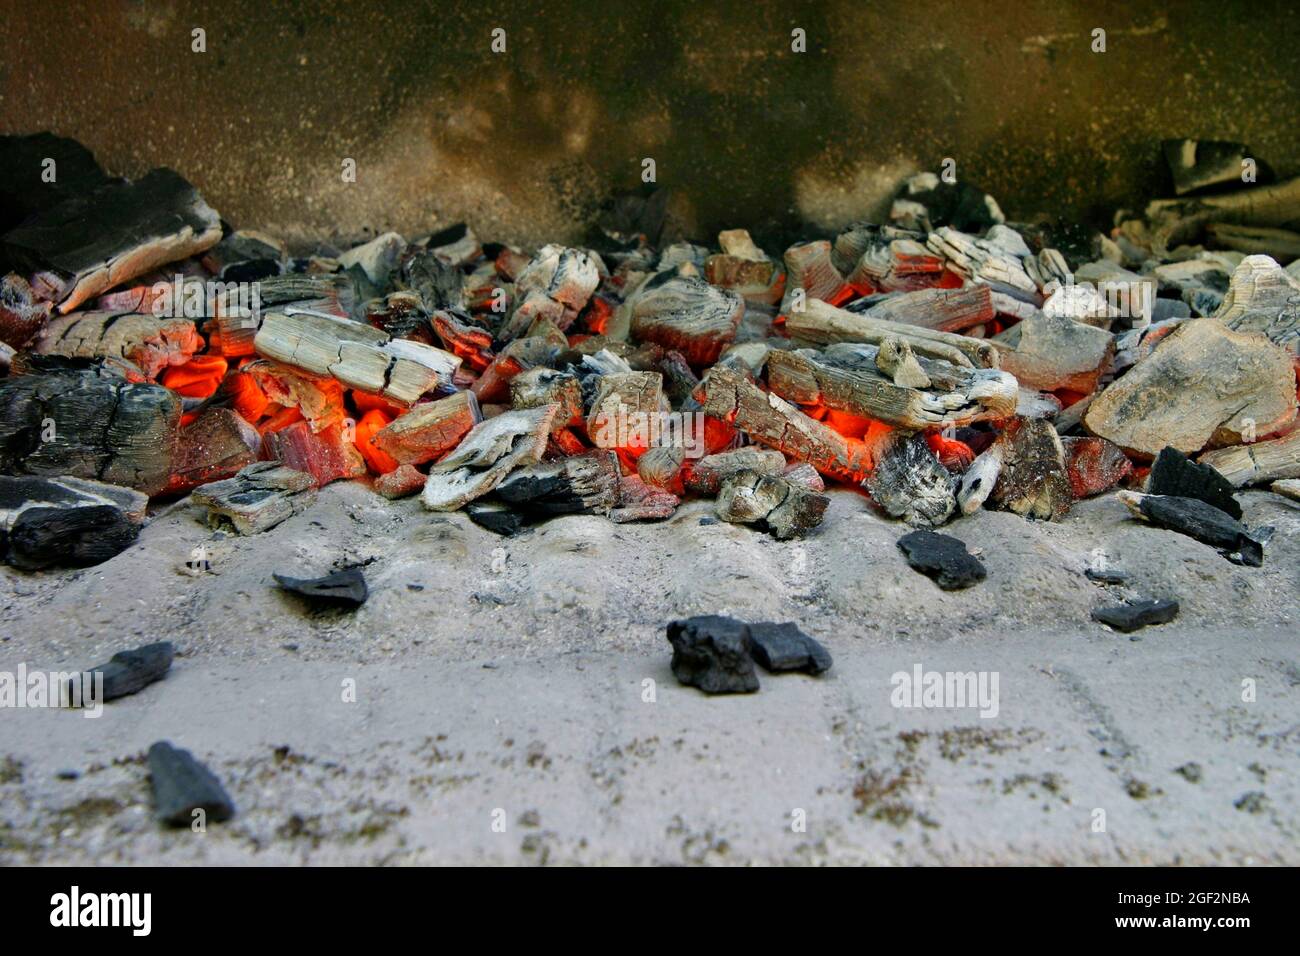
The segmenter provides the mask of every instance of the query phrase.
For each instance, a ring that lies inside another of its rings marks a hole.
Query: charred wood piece
[[[997,441],[1002,447],[1002,471],[991,497],[995,504],[1022,516],[1048,520],[1059,520],[1069,511],[1074,499],[1073,489],[1065,466],[1065,452],[1060,438],[1051,424],[1045,420],[1016,418],[1009,421]]]
[[[174,658],[174,645],[168,641],[162,641],[115,653],[108,662],[88,669],[92,673],[101,673],[103,678],[102,700],[107,701],[134,694],[166,676]]]
[[[378,448],[402,464],[420,464],[437,459],[455,447],[473,427],[482,421],[482,415],[473,393],[462,391],[442,399],[416,405],[375,433],[373,440]]]
[[[923,437],[894,430],[888,436],[880,453],[874,469],[862,484],[878,505],[890,515],[914,526],[939,526],[951,517],[956,507],[955,484],[951,475],[939,462]]]
[[[217,778],[187,751],[176,748],[166,741],[159,741],[149,748],[147,759],[157,820],[174,827],[192,827],[196,820],[219,822],[227,820],[235,814],[235,806]]]
[[[422,493],[422,500],[426,507],[440,511],[455,510],[492,490],[515,468],[538,462],[546,447],[546,442],[559,406],[552,404],[533,409],[509,411],[476,425],[451,452],[433,466]]]
[[[1234,486],[1218,471],[1211,465],[1193,462],[1175,448],[1165,447],[1156,458],[1148,476],[1145,492],[1152,495],[1185,497],[1199,499],[1240,520],[1243,514],[1241,506],[1236,499]]]
[[[1273,528],[1261,528],[1253,531],[1225,512],[1199,499],[1174,496],[1160,496],[1122,490],[1118,496],[1134,515],[1157,526],[1183,534],[1216,548],[1235,563],[1256,567],[1262,565],[1264,545],[1271,536]]]
[[[1228,447],[1205,453],[1199,458],[1200,463],[1210,465],[1226,478],[1235,488],[1259,484],[1274,480],[1300,477],[1300,429],[1296,429],[1285,436],[1277,439]]]
[[[286,467],[277,462],[259,462],[242,469],[235,477],[201,486],[190,496],[193,503],[207,509],[209,526],[216,528],[226,526],[232,527],[238,534],[252,534],[268,530],[290,517],[307,509],[316,499],[316,482],[312,475]]]
[[[1149,600],[1093,609],[1090,614],[1091,619],[1125,633],[1130,633],[1152,625],[1163,624],[1173,620],[1178,614],[1180,607],[1178,601]]]
[[[966,588],[985,580],[987,573],[982,561],[969,553],[964,543],[954,537],[926,530],[917,530],[898,538],[897,544],[912,568],[932,578],[942,590],[957,590]]]
[[[144,521],[149,500],[147,495],[126,487],[68,476],[50,478],[0,476],[0,530],[11,528],[16,518],[26,509],[36,507],[74,509],[95,506],[108,506],[118,509],[131,522],[140,524]]]
[[[617,456],[613,451],[594,451],[589,453],[524,467],[510,474],[495,487],[494,495],[518,510],[548,516],[563,514],[592,514],[607,515],[619,502],[620,468]]]
[[[709,365],[716,362],[724,348],[734,340],[745,310],[744,301],[738,293],[713,286],[699,277],[683,277],[666,273],[649,280],[630,299],[632,336],[637,340],[652,342],[680,353],[693,365]]]
[[[796,671],[816,676],[832,668],[833,660],[826,648],[791,622],[778,623],[770,622],[748,623],[749,649],[754,660],[768,672],[777,673]]]
[[[829,503],[829,498],[788,481],[778,475],[761,475],[752,471],[745,470],[732,474],[723,480],[719,489],[716,507],[717,516],[728,522],[754,524],[768,531],[779,540],[802,537],[821,523]]]
[[[982,340],[858,314],[834,307],[820,300],[810,300],[802,312],[787,313],[786,328],[792,339],[801,344],[824,345],[843,342],[879,345],[890,337],[906,342],[919,357],[943,360],[956,365],[980,368],[998,368],[998,354],[994,345]]]
[[[56,567],[90,567],[106,561],[120,553],[134,543],[140,532],[139,524],[128,519],[118,508],[108,505],[91,505],[78,507],[34,507],[22,509],[7,530],[0,529],[0,559],[21,570],[32,571]]]
[[[361,567],[352,567],[332,572],[318,578],[300,578],[274,573],[273,577],[281,589],[299,595],[315,605],[358,607],[367,601],[369,592]]]
[[[671,665],[673,673],[682,684],[696,687],[707,694],[752,693],[760,687],[750,652],[749,629],[743,622],[715,615],[708,615],[673,621],[667,626],[667,637],[673,649]]]

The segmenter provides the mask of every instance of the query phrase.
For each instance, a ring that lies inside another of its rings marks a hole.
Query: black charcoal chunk
[[[1219,549],[1234,562],[1253,567],[1261,566],[1263,559],[1263,547],[1272,533],[1271,527],[1251,530],[1227,513],[1197,498],[1149,494],[1138,496],[1137,511],[1156,526],[1181,533]]]
[[[1180,608],[1178,601],[1162,600],[1150,600],[1140,602],[1093,609],[1091,618],[1116,630],[1127,633],[1152,625],[1167,623],[1175,618]]]
[[[174,646],[169,640],[150,644],[134,649],[115,653],[107,663],[91,668],[91,673],[99,672],[103,674],[102,700],[107,701],[133,694],[165,676],[173,662]]]
[[[753,658],[768,672],[800,671],[814,675],[823,673],[832,666],[832,657],[824,646],[803,632],[792,622],[779,623],[761,622],[749,625],[750,651]]]
[[[176,827],[191,826],[195,820],[195,810],[204,811],[204,822],[220,822],[228,819],[236,813],[233,803],[217,778],[187,751],[176,748],[166,741],[158,741],[148,750],[148,764],[151,777],[156,816],[159,821]]]
[[[1148,479],[1147,492],[1153,495],[1177,496],[1198,499],[1217,508],[1239,521],[1242,516],[1242,509],[1236,499],[1234,486],[1212,466],[1191,461],[1186,455],[1172,447],[1165,447],[1155,459]]]
[[[74,508],[32,507],[21,512],[7,533],[0,528],[0,557],[7,563],[22,570],[32,571],[58,567],[89,567],[107,561],[134,543],[140,533],[139,525],[131,521],[116,507],[108,504]]]
[[[301,579],[275,573],[273,576],[282,589],[295,593],[316,603],[341,605],[355,607],[364,603],[368,596],[368,589],[360,567],[352,567],[312,579]]]
[[[1122,584],[1128,581],[1130,577],[1129,573],[1117,568],[1098,568],[1090,567],[1085,570],[1085,575],[1089,580],[1099,584]]]
[[[953,537],[926,530],[918,530],[903,536],[896,542],[913,568],[933,578],[940,588],[947,590],[955,590],[969,587],[985,579],[987,574],[985,567],[980,561],[968,552],[964,543]]]
[[[749,629],[745,623],[723,616],[708,615],[670,622],[667,629],[667,636],[674,649],[670,668],[681,683],[696,687],[709,694],[748,693],[757,691],[760,687],[749,648]]]
[[[520,532],[527,524],[527,518],[507,506],[494,502],[476,501],[468,504],[465,509],[468,516],[475,524],[501,536],[510,537]]]

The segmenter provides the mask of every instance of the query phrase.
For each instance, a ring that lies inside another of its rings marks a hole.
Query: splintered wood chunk
[[[642,451],[650,446],[659,426],[659,414],[666,407],[662,394],[662,375],[657,372],[628,372],[603,375],[599,380],[595,397],[587,417],[587,431],[593,443],[599,448],[626,448]]]
[[[290,273],[259,280],[257,284],[257,311],[252,310],[249,296],[227,290],[210,304],[216,319],[216,341],[222,354],[230,358],[255,355],[254,340],[265,310],[275,305],[280,311],[291,305],[316,312],[322,312],[342,318],[347,317],[355,301],[355,290],[348,276],[343,274],[307,274]]]
[[[1085,437],[1067,437],[1061,439],[1066,454],[1066,467],[1073,493],[1076,499],[1090,497],[1111,489],[1132,471],[1132,463],[1117,446],[1101,438]]]
[[[1000,366],[1012,374],[1022,385],[1045,391],[1065,389],[1087,395],[1095,390],[1101,376],[1108,370],[1115,351],[1114,338],[1109,331],[1061,316],[1040,312],[1019,323],[1019,339],[1014,349],[999,346]]]
[[[123,485],[153,496],[163,491],[170,477],[181,410],[180,396],[163,386],[129,382],[108,365],[75,365],[61,358],[31,357],[32,373],[0,379],[0,472],[47,476],[69,475]]]
[[[1193,462],[1180,452],[1171,447],[1167,447],[1156,457],[1146,482],[1145,491],[1153,495],[1197,498],[1223,511],[1239,521],[1242,517],[1242,509],[1235,497],[1233,485],[1211,465]]]
[[[834,307],[820,300],[810,300],[802,312],[787,313],[786,328],[792,339],[799,343],[821,345],[844,342],[878,344],[891,337],[907,342],[918,356],[945,360],[953,364],[981,368],[998,368],[998,355],[995,346],[989,342],[964,336],[858,314]]]
[[[643,520],[658,520],[671,517],[681,500],[675,495],[662,489],[649,485],[634,474],[620,477],[618,506],[611,511],[609,517],[614,523],[626,523]]]
[[[1300,477],[1300,429],[1296,429],[1287,435],[1277,439],[1228,447],[1205,453],[1199,459],[1200,463],[1209,465],[1217,470],[1236,488],[1259,484],[1274,480]]]
[[[353,442],[346,437],[342,423],[335,423],[314,432],[309,422],[299,421],[285,428],[267,433],[263,440],[268,453],[290,468],[311,474],[320,487],[337,479],[362,477],[368,472],[365,461]]]
[[[376,492],[391,500],[407,497],[421,491],[426,480],[426,476],[411,464],[401,464],[394,470],[376,478],[373,486]]]
[[[416,405],[374,434],[373,441],[377,447],[401,464],[420,464],[437,459],[455,447],[472,428],[483,419],[475,396],[470,391],[462,391],[442,399]]]
[[[1069,511],[1074,497],[1070,479],[1066,472],[1064,447],[1053,426],[1043,419],[1012,418],[996,441],[1002,446],[1002,471],[991,496],[996,505],[1023,516],[1049,520],[1059,520]]]
[[[872,470],[872,450],[866,443],[851,439],[813,419],[777,395],[766,393],[734,371],[723,366],[714,366],[699,387],[704,392],[701,402],[703,412],[749,434],[753,439],[797,460],[808,462],[828,477],[858,483]]]
[[[370,325],[292,308],[283,313],[266,313],[253,343],[258,354],[316,374],[333,376],[345,385],[385,397],[403,404],[410,404],[439,385],[449,385],[461,362],[460,358],[435,347],[403,339],[395,339]]]
[[[516,293],[522,298],[534,290],[576,312],[584,307],[599,283],[599,271],[593,259],[585,251],[549,243],[537,252],[516,278]]]
[[[140,525],[130,520],[113,505],[89,505],[72,507],[30,507],[21,511],[6,532],[0,529],[0,560],[22,570],[31,571],[55,567],[89,567],[106,561],[127,548],[139,537]]]
[[[490,491],[515,468],[539,461],[546,447],[546,442],[559,406],[552,404],[533,409],[509,411],[476,425],[455,448],[432,468],[422,494],[422,502],[431,510],[446,511],[455,510]]]
[[[148,763],[157,820],[174,827],[191,827],[201,817],[204,822],[221,822],[233,816],[236,811],[233,802],[216,777],[187,751],[176,748],[166,741],[159,741],[151,746],[148,752]]]
[[[1230,515],[1199,499],[1174,496],[1157,496],[1122,490],[1116,495],[1134,515],[1159,527],[1178,532],[1219,549],[1229,560],[1256,568],[1262,564],[1264,545],[1272,533],[1271,527],[1252,531]]]
[[[238,534],[251,534],[265,531],[309,507],[316,499],[316,482],[312,475],[269,461],[249,465],[232,478],[204,485],[195,490],[191,497],[192,502],[208,509],[208,524],[214,528],[230,525]]]
[[[19,275],[11,273],[0,279],[0,341],[15,349],[25,348],[38,337],[48,322],[53,307],[50,302],[37,300],[29,283]]]
[[[872,318],[898,322],[945,332],[958,332],[992,321],[995,317],[991,291],[987,285],[971,285],[960,289],[926,289],[889,295],[872,305],[865,314]]]
[[[131,522],[139,524],[144,521],[149,500],[147,495],[129,488],[87,479],[65,476],[51,478],[39,477],[17,477],[0,475],[0,530],[8,529],[23,510],[35,507],[58,508],[78,508],[94,506],[110,506],[119,510]]]
[[[111,180],[91,192],[72,196],[35,214],[3,237],[6,258],[30,272],[41,271],[53,285],[59,313],[68,313],[90,298],[168,263],[200,253],[219,242],[222,232],[219,216],[202,198],[196,188],[172,170],[157,168],[136,181]]]
[[[716,506],[718,516],[728,522],[754,524],[768,531],[779,540],[801,537],[820,524],[829,503],[829,498],[774,475],[762,475],[750,470],[743,470],[727,476],[720,485]]]
[[[555,418],[556,431],[583,422],[583,403],[581,383],[575,374],[538,366],[523,372],[510,380],[511,406],[516,409],[533,408],[549,404],[558,404],[560,409]]]
[[[1096,397],[1084,417],[1084,425],[1091,433],[1108,439],[1131,453],[1149,460],[1167,445],[1189,454],[1202,449],[1239,443],[1250,433],[1265,435],[1288,426],[1296,417],[1296,381],[1291,354],[1259,335],[1231,331],[1216,319],[1196,319],[1178,326],[1145,358]]]
[[[784,455],[780,451],[748,446],[701,457],[694,465],[685,481],[686,490],[704,497],[715,497],[724,479],[740,471],[749,470],[761,475],[779,475],[786,469],[787,463]]]
[[[1276,344],[1289,350],[1293,356],[1300,356],[1300,282],[1293,278],[1270,257],[1261,255],[1246,256],[1232,274],[1228,291],[1214,317],[1230,329],[1239,332],[1259,332]]]
[[[573,514],[592,514],[607,515],[619,502],[620,469],[617,455],[612,451],[594,451],[584,454],[528,466],[515,471],[502,480],[494,490],[494,495],[518,510],[544,515]]]
[[[262,439],[257,430],[232,409],[214,406],[206,409],[181,431],[177,444],[172,476],[167,491],[172,492],[188,491],[203,484],[231,477],[248,465],[257,461]]]
[[[1003,418],[1015,412],[1018,393],[1016,380],[1006,372],[994,369],[974,369],[934,360],[923,360],[918,365],[930,383],[928,388],[910,388],[896,383],[879,369],[877,346],[842,342],[817,353],[811,350],[773,351],[767,360],[768,380],[773,392],[801,405],[821,405],[909,429],[968,424],[977,421]]]
[[[708,365],[716,362],[724,348],[734,340],[745,310],[743,297],[732,291],[718,288],[695,276],[678,276],[671,273],[663,273],[644,284],[631,299],[631,333],[636,340],[652,342],[681,353],[693,365]]]
[[[956,509],[955,484],[951,475],[939,462],[922,436],[893,431],[889,434],[873,471],[862,484],[879,506],[893,517],[900,518],[910,525],[936,527],[947,521]]]

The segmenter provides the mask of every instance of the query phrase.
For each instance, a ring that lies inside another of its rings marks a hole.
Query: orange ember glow
[[[214,393],[224,377],[228,367],[225,359],[218,355],[195,355],[185,364],[167,369],[162,376],[162,384],[183,396],[191,398],[208,398]]]
[[[945,438],[941,433],[933,433],[926,436],[927,444],[943,466],[951,471],[964,471],[974,461],[975,455],[972,449],[961,440]]]
[[[396,469],[399,463],[384,451],[375,445],[373,439],[375,434],[390,423],[391,419],[378,409],[372,409],[364,414],[355,426],[355,444],[371,471],[376,474],[386,474]]]

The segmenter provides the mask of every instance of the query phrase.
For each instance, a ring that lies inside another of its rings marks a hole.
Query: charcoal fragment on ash
[[[968,552],[964,543],[954,537],[926,530],[917,530],[902,536],[897,543],[911,567],[934,579],[937,585],[943,590],[956,590],[969,587],[985,579],[988,573],[981,561]]]
[[[1184,454],[1171,446],[1166,446],[1156,458],[1149,475],[1146,490],[1150,495],[1175,496],[1198,499],[1217,508],[1239,521],[1242,516],[1242,509],[1236,499],[1234,486],[1218,471],[1210,465],[1193,462]]]
[[[33,571],[57,567],[90,567],[108,560],[134,544],[141,528],[113,505],[92,505],[84,507],[65,508],[33,507],[20,512],[7,531],[0,528],[0,560],[22,570]]]
[[[817,675],[829,670],[833,663],[831,655],[824,646],[806,634],[794,623],[759,622],[748,625],[749,637],[749,648],[753,659],[769,672],[801,671],[813,675]]]
[[[527,524],[527,518],[507,505],[497,502],[479,500],[467,504],[464,509],[471,521],[489,531],[505,537],[510,537],[520,532]]]
[[[148,750],[148,764],[154,800],[156,817],[159,821],[175,827],[191,826],[198,820],[205,822],[220,822],[231,818],[235,812],[235,806],[218,779],[208,768],[196,760],[189,751],[177,748],[167,741],[158,741]]]
[[[1270,527],[1250,529],[1224,511],[1196,498],[1146,494],[1122,490],[1116,495],[1134,515],[1159,527],[1178,532],[1214,547],[1235,563],[1256,567],[1262,565],[1264,546],[1271,537],[1274,529]]]
[[[667,637],[673,648],[671,667],[674,674],[681,683],[696,687],[708,694],[749,693],[757,691],[760,686],[750,651],[748,626],[741,621],[717,615],[705,615],[671,622],[667,628]]]
[[[91,673],[103,673],[102,701],[107,701],[134,694],[165,676],[169,670],[174,656],[174,645],[168,641],[160,641],[129,650],[116,652],[107,662],[89,669]]]
[[[1176,600],[1148,600],[1094,609],[1090,614],[1093,620],[1107,625],[1116,630],[1128,633],[1153,625],[1167,623],[1177,616],[1180,606]]]
[[[364,603],[368,596],[368,590],[362,570],[358,567],[351,567],[316,578],[302,579],[276,573],[272,575],[282,589],[299,595],[316,604],[356,607]]]

